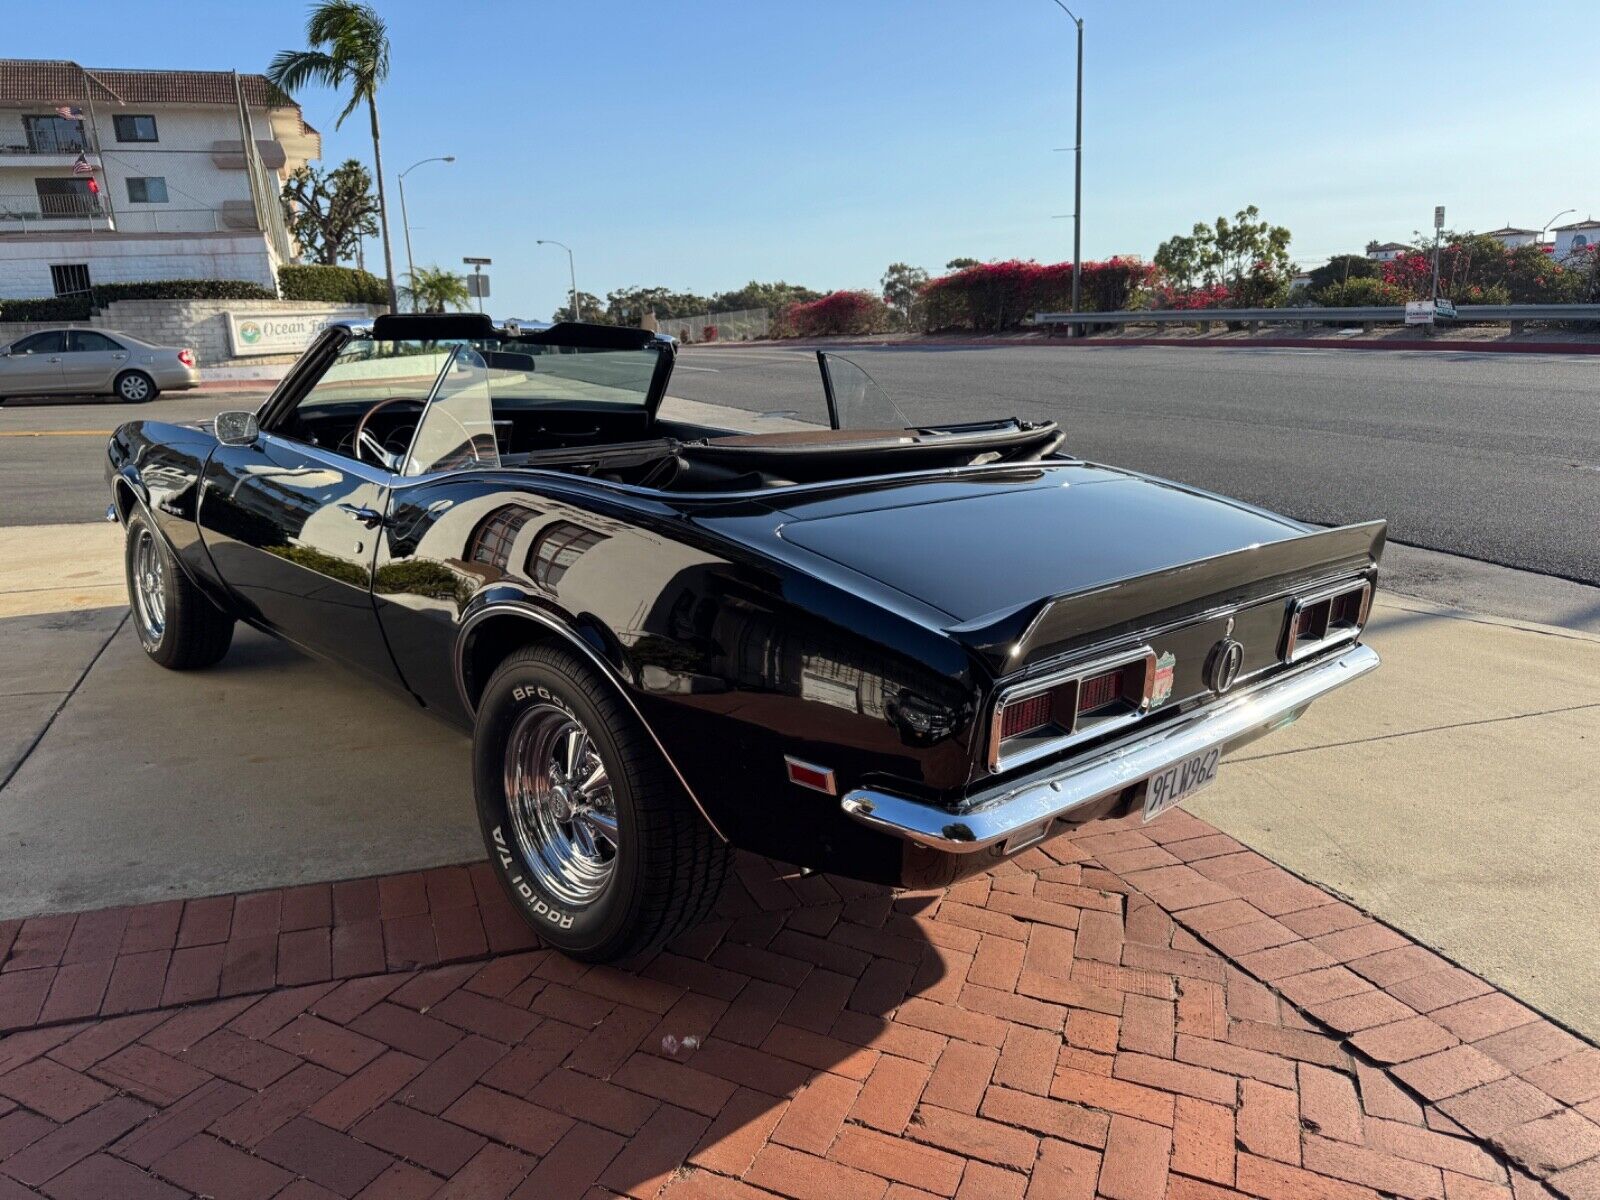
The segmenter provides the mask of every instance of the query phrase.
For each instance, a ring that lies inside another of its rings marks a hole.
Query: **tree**
[[[579,320],[586,323],[603,324],[611,324],[610,315],[601,300],[594,295],[580,290],[578,294],[578,306]],[[551,318],[553,322],[572,321],[572,306],[570,299],[555,311]]]
[[[1253,205],[1239,211],[1232,221],[1220,215],[1213,224],[1195,223],[1190,236],[1176,235],[1159,246],[1154,261],[1166,275],[1169,285],[1182,295],[1200,284],[1208,288],[1225,287],[1230,304],[1240,307],[1265,306],[1281,302],[1293,271],[1288,249],[1291,236],[1289,229],[1260,220],[1260,211]]]
[[[1313,292],[1320,292],[1331,287],[1341,286],[1352,280],[1364,278],[1378,278],[1381,274],[1379,262],[1365,255],[1353,254],[1341,254],[1331,257],[1328,262],[1309,271],[1307,288]]]
[[[948,261],[945,265],[946,271],[958,271],[979,265],[979,260],[968,257],[957,257]]]
[[[397,309],[397,295],[383,173],[380,128],[375,92],[389,74],[390,50],[385,23],[372,6],[352,0],[322,0],[311,11],[305,30],[309,49],[281,51],[272,61],[267,72],[270,81],[288,93],[313,82],[337,90],[349,85],[349,101],[334,123],[336,130],[363,101],[368,109],[372,140],[385,268],[391,310]]]
[[[417,268],[414,273],[407,276],[407,281],[399,294],[422,311],[429,313],[444,313],[448,308],[465,309],[470,299],[466,276],[435,266]]]
[[[774,314],[795,303],[806,303],[820,298],[822,294],[812,289],[782,281],[763,283],[752,280],[739,290],[714,294],[709,301],[709,311],[725,312],[764,308]]]
[[[360,237],[377,234],[377,203],[371,192],[372,180],[365,167],[353,158],[332,171],[322,172],[308,166],[296,168],[284,185],[281,198],[286,223],[301,249],[303,259],[312,263],[330,266],[354,257]]]
[[[648,288],[636,287],[616,289],[607,293],[606,310],[610,323],[621,326],[638,326],[645,314],[652,312],[660,318],[674,318],[698,316],[711,311],[711,301],[706,297],[691,293],[680,293],[661,286]]]
[[[894,312],[901,324],[908,328],[914,327],[920,310],[922,289],[929,279],[927,270],[901,262],[895,262],[888,267],[881,280],[883,299]]]

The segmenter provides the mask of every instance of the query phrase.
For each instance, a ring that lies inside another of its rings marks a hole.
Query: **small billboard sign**
[[[1405,307],[1405,322],[1406,326],[1419,325],[1433,325],[1435,318],[1435,305],[1431,300],[1408,301]]]

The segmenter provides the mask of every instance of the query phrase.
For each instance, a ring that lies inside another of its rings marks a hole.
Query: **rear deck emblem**
[[[1163,653],[1157,660],[1150,700],[1150,708],[1159,707],[1169,699],[1173,690],[1176,659],[1171,651]]]

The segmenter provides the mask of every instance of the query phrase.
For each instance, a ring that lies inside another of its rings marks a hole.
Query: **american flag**
[[[64,119],[73,120],[81,119],[83,115],[82,110],[76,106],[62,105],[55,109],[56,113]]]
[[[83,175],[92,174],[94,169],[84,153],[80,152],[73,164],[72,170],[75,175]]]

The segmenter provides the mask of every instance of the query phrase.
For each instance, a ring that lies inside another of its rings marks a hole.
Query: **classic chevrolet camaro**
[[[1018,853],[1070,825],[1138,812],[1148,821],[1215,779],[1220,755],[1296,719],[1315,698],[1374,669],[1378,656],[1361,643],[1386,530],[1383,521],[1322,530],[1196,489],[1073,457],[1056,422],[996,419],[938,426],[911,423],[854,363],[819,353],[829,424],[735,433],[662,415],[676,348],[649,331],[569,324],[530,328],[477,315],[394,316],[324,332],[256,412],[226,412],[207,424],[125,423],[108,443],[109,517],[123,522],[132,620],[148,657],[173,670],[216,664],[239,620],[360,671],[472,731],[476,807],[490,858],[514,901],[549,944],[582,959],[616,958],[653,948],[709,911],[737,846],[793,864],[892,885],[935,886]]]

